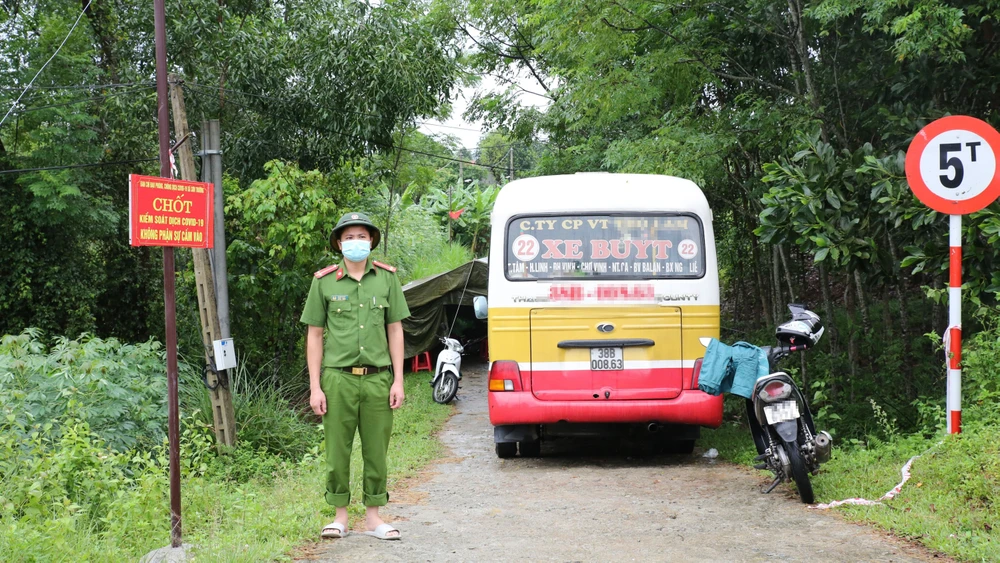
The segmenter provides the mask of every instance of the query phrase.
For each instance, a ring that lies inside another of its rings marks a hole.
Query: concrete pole
[[[213,341],[221,339],[221,330],[219,326],[216,297],[209,249],[192,248],[192,257],[206,364],[211,365],[214,361],[214,350]],[[225,446],[233,447],[236,438],[235,417],[231,391],[227,380],[220,380],[215,373],[210,371],[206,375],[206,381],[213,409],[213,417],[218,446],[220,450]],[[181,79],[177,76],[171,76],[170,84],[171,100],[173,108],[175,137],[182,139],[189,133]],[[177,159],[182,179],[193,181],[197,178],[194,156],[190,143],[186,142],[177,148]]]
[[[222,159],[220,125],[219,120],[206,120],[201,127],[204,135],[202,168],[202,181],[213,183],[215,187],[215,206],[214,229],[215,242],[210,254],[216,297],[221,338],[226,339],[231,337],[229,309],[224,206],[224,198],[222,178]]]

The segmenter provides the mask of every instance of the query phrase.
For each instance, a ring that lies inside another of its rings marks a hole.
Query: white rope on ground
[[[845,505],[881,505],[883,500],[890,500],[896,496],[901,490],[903,486],[911,477],[910,469],[915,460],[929,452],[944,442],[940,441],[921,454],[911,457],[901,469],[902,481],[892,489],[876,500],[872,500],[856,497],[823,504],[811,505],[808,508],[823,510]],[[946,369],[949,364],[950,359],[949,355],[951,335],[951,329],[954,328],[961,330],[961,324],[949,326],[945,331],[943,337],[943,344]]]
[[[944,443],[940,441],[921,454],[911,457],[901,469],[902,481],[877,500],[871,500],[858,497],[834,501],[823,504],[811,505],[807,508],[822,510],[828,509],[844,505],[881,505],[883,501],[890,500],[900,493],[903,486],[911,477],[911,467],[914,461]]]
[[[0,127],[6,120],[10,116],[21,100],[41,73],[55,57],[68,40],[91,4],[92,0],[89,0],[85,6],[62,42],[52,55],[42,66],[26,87],[18,97],[6,114],[0,121]]]

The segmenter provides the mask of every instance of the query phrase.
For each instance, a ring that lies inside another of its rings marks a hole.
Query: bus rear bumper
[[[561,422],[576,423],[637,423],[686,424],[716,428],[721,425],[723,416],[723,397],[710,395],[698,390],[684,390],[676,398],[660,400],[604,400],[582,401],[541,401],[530,392],[488,392],[488,398],[490,421],[493,426],[523,424],[552,424]]]

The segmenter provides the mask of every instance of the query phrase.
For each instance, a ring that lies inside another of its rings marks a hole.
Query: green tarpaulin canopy
[[[440,328],[443,323],[452,326],[455,308],[447,305],[463,306],[459,310],[459,315],[475,317],[472,308],[474,296],[487,296],[488,268],[486,258],[468,262],[452,270],[433,276],[410,282],[403,287],[404,295],[412,316],[403,321],[405,337],[405,357],[411,357],[421,352],[429,350],[437,344],[437,337],[442,335]]]

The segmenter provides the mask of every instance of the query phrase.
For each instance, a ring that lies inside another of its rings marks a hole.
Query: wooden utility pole
[[[192,249],[203,342],[206,360],[209,366],[215,366],[213,341],[223,339],[220,325],[214,284],[208,249]],[[188,138],[189,130],[183,97],[182,80],[177,75],[170,75],[169,82],[175,137],[181,145],[176,149],[176,157],[180,170],[181,179],[185,180],[198,181],[191,142]],[[207,374],[206,383],[209,389],[212,406],[214,425],[218,446],[231,446],[235,445],[235,415],[229,381],[220,379],[215,371],[210,370]]]

